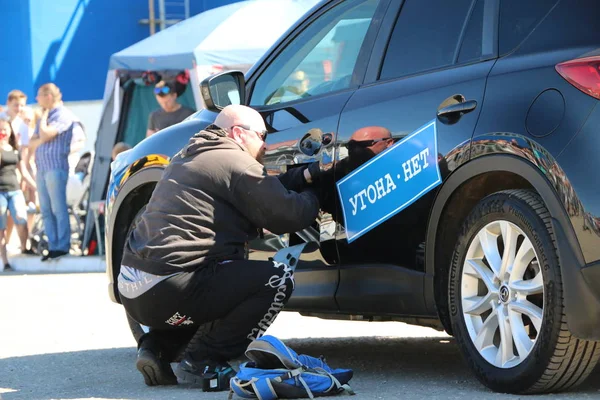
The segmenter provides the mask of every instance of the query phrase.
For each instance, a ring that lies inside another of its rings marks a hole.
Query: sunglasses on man
[[[247,125],[244,125],[238,124],[231,127],[232,128],[236,126],[240,127],[246,130],[255,132],[261,140],[265,141],[268,133],[267,130],[256,130]]]
[[[154,94],[160,96],[165,96],[171,93],[171,88],[167,86],[162,86],[164,87],[158,87],[154,88]]]
[[[380,142],[385,141],[393,140],[393,138],[379,138],[381,139],[367,140],[363,140],[359,141],[355,140],[351,140],[347,143],[349,147],[354,146],[361,147],[365,148],[370,147]]]

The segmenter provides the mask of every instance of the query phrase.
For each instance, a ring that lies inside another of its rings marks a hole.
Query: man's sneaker
[[[136,367],[143,376],[146,385],[150,386],[165,385],[177,385],[177,378],[173,372],[170,365],[166,360],[162,360],[155,352],[142,346],[138,351]]]
[[[178,378],[184,382],[202,386],[203,391],[222,391],[230,389],[230,379],[236,375],[235,371],[227,362],[215,362],[210,360],[198,361],[192,361],[189,357],[185,357],[178,365],[175,372]]]
[[[48,252],[48,253],[42,256],[41,259],[42,262],[45,262],[49,260],[51,255],[51,252]]]
[[[52,260],[57,260],[62,257],[69,254],[69,252],[67,251],[50,251],[49,254],[49,259]]]

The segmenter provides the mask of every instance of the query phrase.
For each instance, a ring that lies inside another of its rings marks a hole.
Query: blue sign
[[[435,119],[380,154],[370,160],[346,176],[337,183],[337,188],[341,203],[344,217],[348,243],[351,242],[393,216],[414,202],[442,182],[438,164],[437,139]]]

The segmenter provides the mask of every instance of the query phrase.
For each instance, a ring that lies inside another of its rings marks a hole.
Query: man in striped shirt
[[[42,261],[59,258],[69,253],[71,235],[66,193],[69,170],[68,160],[73,132],[73,128],[76,118],[62,103],[62,95],[58,87],[51,82],[40,87],[36,98],[43,111],[30,142],[31,151],[35,150],[35,160],[37,172],[36,179],[43,224],[45,232],[48,238],[49,253],[42,257]]]

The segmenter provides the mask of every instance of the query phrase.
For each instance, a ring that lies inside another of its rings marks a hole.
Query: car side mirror
[[[245,97],[245,81],[244,74],[240,71],[227,71],[210,76],[200,83],[200,93],[207,109],[214,112],[218,112],[227,106],[232,104],[236,105],[243,104]]]
[[[322,147],[326,147],[332,143],[333,139],[332,133],[323,133],[320,129],[316,128],[308,131],[303,137],[300,141],[298,145],[300,152],[310,157],[314,156],[320,151]]]

